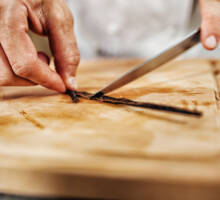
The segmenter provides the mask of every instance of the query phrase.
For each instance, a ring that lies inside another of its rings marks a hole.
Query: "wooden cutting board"
[[[220,163],[219,98],[219,79],[220,61],[200,60],[183,60],[173,62],[114,92],[111,96],[129,98],[135,100],[175,106],[203,111],[204,116],[200,118],[190,117],[125,106],[116,106],[85,100],[77,104],[72,103],[70,97],[50,91],[40,87],[20,88],[0,88],[0,192],[35,196],[64,197],[75,197],[136,199],[193,199],[219,199],[220,189]],[[83,61],[78,72],[79,91],[95,92],[141,61],[137,60],[101,60],[99,61]]]

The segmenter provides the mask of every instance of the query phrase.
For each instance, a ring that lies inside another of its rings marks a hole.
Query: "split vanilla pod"
[[[147,109],[155,110],[160,111],[173,113],[187,115],[191,116],[200,117],[202,116],[202,112],[195,110],[189,110],[181,108],[170,106],[157,104],[151,103],[134,101],[129,99],[123,98],[116,98],[104,95],[103,96],[99,96],[95,98],[91,99],[91,97],[94,95],[87,92],[73,91],[67,90],[66,94],[68,94],[71,98],[74,103],[79,103],[81,98],[93,101],[98,101],[104,103],[112,104],[117,105],[121,105],[137,107]]]

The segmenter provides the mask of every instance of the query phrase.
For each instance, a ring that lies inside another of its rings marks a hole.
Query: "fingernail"
[[[78,87],[77,82],[75,77],[72,77],[68,78],[68,83],[72,89],[77,89]]]
[[[218,43],[216,38],[213,34],[212,36],[210,36],[206,39],[205,43],[207,47],[211,49],[215,49],[217,47]]]

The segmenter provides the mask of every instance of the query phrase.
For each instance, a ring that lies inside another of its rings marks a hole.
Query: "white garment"
[[[189,16],[192,0],[186,0],[182,1],[176,0],[69,0],[68,3],[75,17],[77,38],[82,57],[93,57],[99,54],[105,54],[113,56],[140,56],[144,57],[153,55],[160,50],[165,48],[177,39],[186,27],[189,21]]]

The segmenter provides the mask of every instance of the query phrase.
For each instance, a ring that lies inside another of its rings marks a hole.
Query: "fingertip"
[[[208,50],[213,50],[217,48],[218,46],[219,41],[218,40],[216,36],[214,35],[210,35],[206,37],[205,37],[203,41],[203,46]]]
[[[54,83],[52,88],[51,89],[58,91],[56,92],[65,93],[66,92],[66,88],[62,80],[58,81],[60,80],[56,80],[56,83]]]
[[[59,75],[55,72],[52,73],[54,74],[53,77],[54,75],[53,80],[52,89],[57,91],[61,93],[67,92],[66,91],[66,87],[63,81]]]
[[[64,84],[61,84],[60,86],[59,84],[59,88],[58,86],[56,91],[60,92],[61,93],[65,93],[66,91],[66,86],[65,88]]]
[[[67,77],[65,81],[66,87],[71,90],[77,90],[78,87],[77,82],[75,77],[71,76],[69,77]]]

